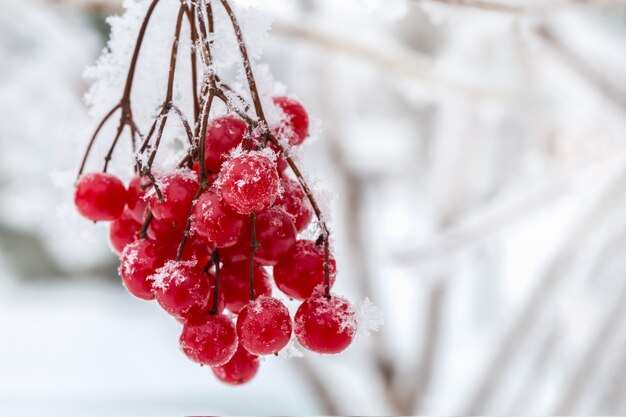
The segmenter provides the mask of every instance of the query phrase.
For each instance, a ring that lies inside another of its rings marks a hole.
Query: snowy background
[[[91,84],[84,69],[94,64],[109,36],[105,16],[122,12],[120,0],[0,0],[0,414],[92,415],[533,414],[626,414],[626,39],[626,3],[619,0],[493,2],[489,0],[241,0],[251,41],[272,75],[308,107],[317,120],[315,137],[299,155],[306,171],[335,196],[329,203],[340,274],[336,291],[353,299],[371,298],[385,313],[385,327],[337,357],[267,358],[254,382],[238,389],[218,384],[209,370],[194,365],[178,351],[179,325],[153,304],[132,299],[120,285],[115,258],[107,246],[105,227],[89,225],[72,212],[70,186],[96,117],[106,103],[92,101],[91,114],[83,99]],[[268,36],[253,31],[273,22]]]

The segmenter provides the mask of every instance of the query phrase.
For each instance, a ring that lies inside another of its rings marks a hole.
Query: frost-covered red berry
[[[81,177],[77,183],[74,198],[75,205],[79,213],[84,217],[93,221],[111,221],[117,219],[122,213],[126,204],[127,198],[127,191],[124,185],[120,179],[110,174],[102,173],[89,173]]]
[[[238,240],[244,225],[245,217],[232,210],[212,189],[200,196],[195,205],[192,217],[192,231],[199,236],[203,238],[211,245],[218,248],[222,248],[234,245]]]
[[[255,258],[261,265],[274,265],[287,254],[294,245],[296,241],[297,232],[291,217],[281,208],[274,207],[257,214],[256,220],[256,236],[259,246],[255,253]],[[248,227],[244,233],[250,235]]]
[[[269,156],[259,151],[243,152],[226,162],[221,171],[219,183],[221,196],[228,205],[240,214],[247,214],[269,208],[275,201],[279,192],[280,182],[275,162]]]
[[[307,349],[321,354],[334,354],[342,352],[351,344],[356,333],[357,323],[355,311],[348,301],[340,297],[334,295],[329,299],[320,294],[316,294],[304,302],[298,309],[294,318],[295,325],[294,330],[298,342]]]
[[[289,178],[283,177],[281,181],[283,190],[283,194],[275,201],[275,206],[281,208],[293,217],[296,228],[298,232],[301,232],[308,227],[313,217],[313,210],[304,191],[299,183]]]
[[[126,246],[138,239],[137,238],[142,226],[141,224],[134,220],[129,210],[125,210],[120,217],[111,223],[109,230],[109,240],[113,249],[117,254],[121,254]]]
[[[240,345],[235,354],[230,361],[223,365],[212,367],[213,372],[218,379],[223,382],[230,385],[242,385],[252,380],[259,370],[260,364],[258,356],[252,354],[242,347]]]
[[[240,311],[237,322],[237,331],[239,336],[240,344],[251,353],[258,355],[263,355],[276,354],[281,350],[289,343],[292,333],[292,320],[286,306],[280,301],[271,297],[260,297],[248,304]]]
[[[169,261],[163,267],[159,268],[152,277],[153,283],[153,290],[157,301],[164,310],[176,318],[189,318],[202,312],[207,311],[210,299],[211,287],[209,277],[202,268],[198,266],[196,262],[189,262]]]
[[[249,268],[249,263],[248,261],[233,263],[225,263],[221,270],[221,287],[227,309],[236,314],[250,301]],[[253,274],[254,282],[254,289],[255,297],[266,296],[271,296],[272,292],[272,288],[269,275],[261,265],[255,265]]]
[[[325,284],[325,280],[324,251],[323,247],[318,247],[315,242],[307,240],[301,240],[296,242],[293,247],[286,256],[281,259],[274,267],[274,277],[276,284],[281,291],[291,298],[301,300],[308,298],[314,291],[317,286]],[[336,277],[336,261],[331,257],[329,262],[330,266],[330,284],[333,285]]]
[[[147,204],[144,199],[146,195],[151,188],[151,181],[148,177],[140,178],[139,176],[135,176],[130,182],[127,191],[127,209],[135,221],[142,223],[146,216],[148,209]]]
[[[238,346],[237,332],[234,322],[226,316],[220,315],[207,314],[206,316],[200,317],[187,321],[183,327],[182,333],[180,337],[180,346],[184,353],[193,361],[204,365],[213,366],[225,365],[234,355]]]
[[[179,169],[172,173],[158,179],[158,184],[163,195],[163,201],[160,201],[156,191],[151,191],[146,198],[155,218],[171,224],[176,228],[184,228],[194,198],[199,186],[196,174],[192,171],[187,169]]]
[[[141,299],[148,300],[154,299],[154,295],[152,287],[152,276],[156,270],[162,266],[168,258],[167,248],[159,243],[148,239],[140,239],[126,246],[121,256],[119,272],[125,287],[131,294]]]
[[[214,172],[218,172],[231,151],[244,142],[245,135],[248,130],[247,124],[238,116],[228,114],[223,116],[218,117],[209,123],[207,127],[205,150],[205,168]]]
[[[274,102],[283,112],[285,117],[280,126],[280,134],[285,135],[292,146],[300,145],[307,138],[309,131],[309,118],[306,110],[301,103],[291,98],[282,96],[272,98]]]

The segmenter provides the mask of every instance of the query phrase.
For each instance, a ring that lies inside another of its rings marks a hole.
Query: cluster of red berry
[[[90,173],[80,177],[75,191],[75,203],[80,214],[93,221],[110,221],[110,243],[120,257],[120,274],[125,286],[132,295],[145,300],[155,299],[163,309],[184,324],[179,343],[184,353],[195,362],[210,366],[221,381],[232,384],[242,384],[253,378],[259,367],[259,356],[277,353],[287,346],[294,332],[299,344],[312,351],[326,354],[341,352],[350,345],[357,329],[354,309],[346,300],[330,293],[336,274],[335,262],[324,245],[324,235],[316,241],[297,238],[311,223],[314,211],[301,183],[287,175],[288,163],[280,150],[265,141],[239,116],[227,114],[212,120],[207,127],[204,148],[193,165],[156,176],[156,182],[146,176],[135,176],[127,187],[115,176],[105,173]],[[282,121],[271,129],[273,134],[291,146],[298,146],[308,137],[309,124],[307,112],[299,102],[286,97],[276,97],[273,102],[284,114]],[[270,267],[277,288],[291,299],[303,300],[292,321],[288,308],[272,294]],[[209,186],[203,186],[203,177],[208,179]],[[203,165],[206,175],[199,175]]]

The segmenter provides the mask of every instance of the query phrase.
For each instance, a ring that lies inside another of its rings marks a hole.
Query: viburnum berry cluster
[[[336,264],[330,250],[329,230],[313,193],[290,154],[290,148],[301,145],[309,136],[309,116],[300,102],[285,96],[272,97],[272,104],[283,114],[278,122],[269,123],[258,91],[247,49],[236,15],[227,0],[180,2],[164,101],[145,136],[133,117],[131,95],[136,66],[147,27],[159,0],[152,0],[142,23],[132,57],[122,98],[103,119],[91,139],[80,170],[75,192],[75,205],[81,215],[94,222],[109,221],[111,246],[120,257],[120,277],[130,294],[144,300],[156,300],[161,307],[183,325],[179,346],[190,360],[211,367],[218,379],[229,384],[242,384],[253,378],[259,369],[259,357],[278,353],[288,345],[293,335],[302,346],[312,351],[327,354],[339,353],[350,345],[356,333],[356,312],[348,301],[330,292],[336,277]],[[217,74],[212,63],[215,38],[214,4],[219,3],[228,16],[237,39],[251,98],[249,102]],[[173,101],[174,77],[182,28],[186,20],[190,28],[194,113],[189,119]],[[168,118],[180,119],[189,141],[176,169],[158,170],[153,168]],[[135,161],[135,175],[127,185],[107,170],[115,147],[125,129],[130,131]],[[117,134],[107,155],[102,172],[84,172],[91,149],[103,126],[118,112],[120,116]],[[302,301],[293,318],[287,306],[275,296],[273,280],[276,288],[290,299]],[[320,233],[316,240],[306,240],[301,233],[308,228],[315,216]],[[226,114],[212,115],[210,110],[217,99],[228,109]],[[204,71],[202,82],[198,82],[196,61],[200,62]],[[239,105],[230,99],[235,94]]]

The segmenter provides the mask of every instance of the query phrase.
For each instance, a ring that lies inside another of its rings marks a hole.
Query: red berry
[[[300,145],[307,137],[309,132],[309,118],[306,109],[297,101],[291,98],[283,96],[273,98],[274,103],[283,111],[285,118],[282,120],[280,128],[280,134],[286,136],[290,144],[294,146]]]
[[[297,231],[302,232],[310,223],[313,217],[313,210],[307,197],[300,184],[296,181],[289,178],[283,177],[282,180],[283,194],[276,200],[275,205],[276,207],[280,207],[293,217]]]
[[[321,354],[334,354],[342,352],[351,344],[356,332],[356,315],[354,309],[345,299],[335,296],[329,299],[321,295],[316,294],[304,302],[297,311],[294,319],[296,337],[299,343],[307,349]]]
[[[249,214],[255,211],[259,211],[269,208],[275,201],[279,191],[279,179],[275,162],[262,152],[256,151],[243,153],[229,160],[225,163],[220,175],[220,192],[225,202],[237,212],[241,214]]]
[[[256,219],[256,237],[260,246],[255,252],[255,260],[263,265],[274,265],[287,254],[294,245],[296,241],[297,232],[291,217],[282,209],[275,207],[259,213]],[[245,232],[250,237],[249,225]]]
[[[211,284],[208,276],[201,267],[197,266],[196,262],[187,262],[169,261],[152,276],[154,293],[158,302],[165,311],[177,318],[188,318],[201,312],[208,310],[209,299],[211,290]]]
[[[312,294],[316,287],[325,283],[324,251],[323,247],[318,247],[315,242],[306,240],[299,240],[284,258],[275,265],[274,270],[274,278],[278,288],[290,298],[302,300],[308,298]],[[330,260],[330,284],[333,285],[336,277],[336,261],[331,257]]]
[[[247,124],[240,117],[233,115],[225,115],[217,118],[210,122],[207,128],[205,147],[205,168],[214,172],[219,172],[222,165],[228,157],[229,153],[244,141],[244,137],[248,130]]]
[[[195,205],[192,217],[192,231],[209,242],[213,247],[222,248],[234,245],[239,238],[244,224],[245,217],[233,211],[213,190],[210,190],[199,197]]]
[[[142,178],[135,176],[130,183],[127,190],[128,195],[127,202],[127,207],[133,219],[142,224],[148,211],[147,204],[144,199],[146,195],[151,188],[151,180],[146,177]]]
[[[140,299],[149,300],[155,299],[152,287],[152,276],[156,270],[162,266],[166,261],[168,257],[165,247],[157,242],[150,240],[142,239],[134,242],[126,246],[121,256],[119,273],[127,290],[132,294]]]
[[[262,296],[248,304],[240,311],[237,322],[237,330],[241,345],[251,353],[258,355],[276,354],[288,344],[290,340],[292,332],[292,321],[287,308],[283,303],[274,298]]]
[[[180,345],[184,353],[193,361],[204,365],[215,366],[225,365],[234,355],[238,346],[237,333],[234,322],[224,315],[215,315],[207,314],[206,316],[187,321],[183,327],[182,333],[180,337]]]
[[[156,191],[153,191],[146,197],[155,218],[164,222],[171,223],[176,229],[182,229],[185,227],[188,215],[192,205],[193,200],[199,186],[196,175],[193,171],[185,169],[180,169],[171,174],[164,176],[158,180],[158,185],[163,196],[163,201],[160,201]]]
[[[127,196],[127,192],[123,183],[116,177],[112,175],[104,173],[90,173],[81,177],[77,184],[74,197],[74,201],[78,211],[83,217],[93,221],[111,221],[117,219],[122,213],[126,204]]]
[[[225,263],[221,270],[221,288],[223,292],[227,309],[236,314],[250,301],[249,268],[249,262],[245,261],[236,263]],[[272,292],[270,277],[263,267],[255,264],[253,276],[255,297],[266,296],[271,296]]]
[[[252,380],[257,373],[260,366],[258,356],[251,354],[246,350],[240,346],[230,361],[223,365],[212,367],[213,372],[218,379],[226,384],[235,385],[242,385]]]
[[[125,210],[120,217],[111,223],[109,230],[109,238],[112,248],[117,254],[121,254],[125,247],[136,240],[141,229],[143,226],[134,220],[129,210]]]
[[[174,245],[180,243],[184,233],[184,225],[181,225],[182,222],[169,222],[153,218],[148,227],[148,236],[152,239],[157,240],[163,244]]]

